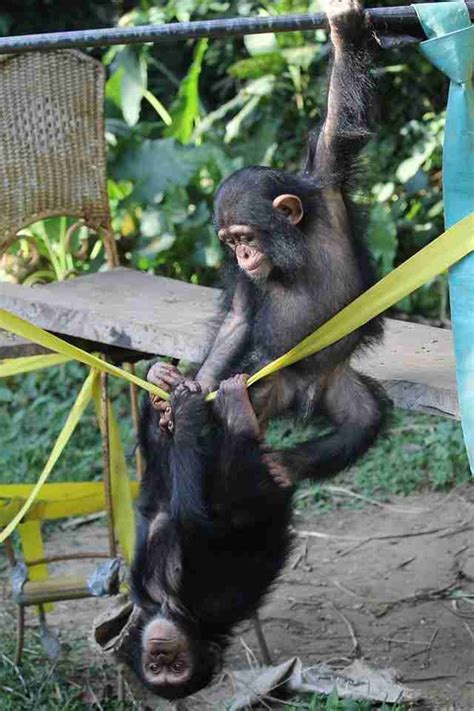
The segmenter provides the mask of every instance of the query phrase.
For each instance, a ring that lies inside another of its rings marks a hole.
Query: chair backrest
[[[0,254],[13,242],[19,230],[38,220],[60,215],[82,218],[89,227],[100,232],[104,240],[109,264],[116,264],[116,252],[111,229],[110,212],[106,188],[106,157],[103,114],[105,75],[104,67],[97,61],[77,50],[45,51],[0,57]]]

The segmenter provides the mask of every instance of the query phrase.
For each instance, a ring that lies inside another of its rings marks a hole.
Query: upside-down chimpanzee
[[[237,375],[221,383],[213,408],[208,405],[198,383],[176,377],[171,395],[172,412],[167,427],[159,426],[160,415],[148,401],[142,414],[140,441],[146,464],[138,506],[137,546],[131,572],[132,596],[139,613],[122,656],[131,665],[142,682],[153,692],[168,699],[182,698],[206,686],[220,663],[223,651],[236,624],[254,614],[287,558],[291,542],[290,525],[292,488],[278,486],[262,459],[258,422],[249,400],[245,376]]]
[[[326,6],[334,49],[326,117],[320,130],[309,135],[307,158],[302,172],[296,175],[260,166],[241,169],[225,180],[218,189],[215,202],[215,221],[219,237],[227,249],[230,275],[227,296],[227,312],[206,359],[195,376],[205,390],[215,388],[219,380],[237,372],[251,373],[284,353],[369,287],[375,280],[369,256],[362,239],[361,218],[349,196],[354,180],[359,154],[370,137],[369,118],[372,102],[368,43],[371,35],[358,0],[328,0]],[[321,352],[260,381],[251,388],[250,397],[260,423],[290,411],[307,420],[321,413],[333,424],[332,432],[294,448],[266,455],[276,476],[293,478],[294,483],[304,477],[319,478],[346,468],[372,444],[382,425],[385,401],[377,385],[353,369],[349,361],[354,352],[382,336],[381,320],[374,320]],[[162,383],[155,368],[148,374],[151,382]]]
[[[380,334],[381,326],[374,321],[324,351],[256,384],[247,396],[244,376],[231,374],[255,370],[283,353],[368,287],[373,279],[369,258],[361,239],[359,221],[348,195],[360,151],[369,137],[368,118],[371,96],[368,49],[369,31],[357,0],[329,0],[327,8],[334,51],[326,118],[319,134],[310,136],[306,166],[299,176],[256,166],[239,171],[223,182],[216,196],[216,222],[219,236],[228,248],[231,274],[227,313],[207,358],[196,376],[199,383],[184,381],[175,367],[161,363],[153,368],[148,378],[172,392],[170,405],[157,402],[157,411],[148,402],[143,415],[141,441],[147,465],[141,487],[137,548],[132,570],[132,589],[140,620],[132,632],[131,663],[149,689],[171,700],[193,693],[210,681],[234,626],[254,612],[281,569],[289,549],[292,484],[304,477],[319,477],[342,469],[370,445],[381,425],[383,414],[382,399],[375,385],[349,366],[350,355]],[[324,412],[334,424],[334,432],[279,455],[264,451],[258,426],[272,416],[293,410],[305,418]],[[215,387],[223,379],[214,405],[206,404],[202,390]]]

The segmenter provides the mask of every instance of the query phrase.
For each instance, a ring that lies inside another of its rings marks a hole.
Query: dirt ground
[[[395,669],[401,682],[423,694],[426,709],[474,711],[474,487],[464,487],[447,494],[426,494],[404,498],[394,498],[390,505],[366,505],[360,509],[340,509],[324,515],[297,515],[295,521],[297,535],[293,554],[285,571],[261,612],[264,631],[274,663],[299,655],[306,667],[324,661],[338,665],[359,656],[373,666]],[[88,635],[92,618],[108,603],[100,600],[59,603],[48,617],[51,626]],[[102,525],[95,523],[73,530],[55,532],[48,541],[48,551],[106,549],[106,532]],[[244,668],[248,663],[248,648],[260,656],[252,625],[246,624],[239,631],[227,657],[227,667]],[[90,573],[91,561],[78,561],[74,574]],[[66,573],[65,564],[56,564],[50,569]]]

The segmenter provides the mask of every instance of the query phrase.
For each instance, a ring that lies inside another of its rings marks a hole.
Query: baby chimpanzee
[[[246,391],[246,376],[237,375],[221,383],[214,405],[206,404],[199,383],[185,380],[172,368],[171,412],[161,416],[147,401],[141,420],[141,446],[147,463],[139,498],[137,547],[131,574],[133,599],[139,610],[139,623],[133,628],[129,654],[135,672],[148,689],[168,699],[177,699],[193,693],[207,685],[220,663],[223,651],[236,624],[253,615],[283,566],[290,548],[291,488],[279,486],[262,460],[259,427]],[[161,364],[162,376],[169,381],[166,364]]]
[[[363,236],[364,218],[350,196],[358,171],[359,155],[370,137],[374,99],[370,75],[371,55],[370,51],[371,31],[359,0],[325,0],[333,50],[325,121],[308,139],[307,155],[303,170],[296,174],[261,166],[246,167],[229,176],[218,189],[215,200],[215,226],[227,256],[229,274],[226,305],[222,324],[196,377],[204,389],[214,389],[220,380],[239,372],[255,372],[300,342],[374,283],[374,274]],[[380,319],[373,320],[329,347],[256,383],[250,391],[251,402],[262,426],[272,418],[286,413],[311,422],[324,415],[332,426],[330,432],[286,450],[267,454],[267,460],[276,477],[295,483],[307,477],[318,481],[350,465],[372,445],[384,422],[386,403],[379,386],[353,368],[352,356],[382,335]],[[159,385],[158,373],[152,368],[149,378]]]

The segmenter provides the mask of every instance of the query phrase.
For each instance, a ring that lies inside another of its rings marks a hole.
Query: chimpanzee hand
[[[147,380],[161,388],[166,392],[170,392],[172,388],[184,379],[184,377],[176,366],[169,363],[159,361],[152,366],[148,372],[147,376]],[[158,395],[150,394],[150,400],[153,407],[160,412],[160,427],[165,430],[172,431],[168,426],[172,421],[171,409],[170,402],[162,399]]]
[[[259,438],[260,432],[258,421],[249,398],[246,384],[249,376],[244,374],[238,374],[220,383],[214,406],[215,412],[231,435],[236,436],[241,436],[253,438]]]
[[[351,41],[352,36],[359,37],[360,33],[362,6],[359,0],[323,0],[323,9],[326,13],[331,31],[331,40],[336,49]]]

